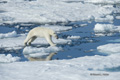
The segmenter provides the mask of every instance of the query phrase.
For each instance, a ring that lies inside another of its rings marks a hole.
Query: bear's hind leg
[[[35,36],[33,37],[28,41],[28,45],[31,45],[31,41],[32,42],[38,37]]]
[[[27,46],[28,41],[33,37],[31,36],[29,36],[29,33],[24,41],[24,46]]]

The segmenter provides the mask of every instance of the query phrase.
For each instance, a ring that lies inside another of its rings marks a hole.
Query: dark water
[[[70,35],[79,36],[82,38],[76,40],[72,40],[72,44],[68,45],[66,45],[62,46],[66,49],[65,50],[64,52],[57,52],[59,53],[52,58],[54,59],[56,58],[61,59],[68,59],[80,57],[87,56],[92,56],[96,55],[107,56],[107,54],[101,53],[98,52],[96,48],[101,45],[103,45],[111,42],[108,41],[110,40],[119,39],[120,34],[118,33],[114,34],[116,35],[108,36],[96,37],[94,33],[93,29],[96,23],[97,22],[93,22],[91,23],[87,23],[88,25],[84,27],[81,27],[73,28],[72,31],[68,31],[61,34],[63,36],[67,35],[66,36],[65,38],[64,36],[65,40],[67,36],[72,36]],[[114,24],[115,26],[120,25],[120,20],[116,20],[115,18],[114,22],[115,20]],[[82,23],[81,22],[77,22],[72,24],[71,25]]]
[[[6,33],[11,32],[15,29],[13,28],[6,27],[4,26],[0,26],[0,33]]]

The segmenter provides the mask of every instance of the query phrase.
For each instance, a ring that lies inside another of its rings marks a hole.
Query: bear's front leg
[[[45,35],[45,37],[47,41],[50,45],[51,46],[56,46],[56,44],[54,44],[52,40],[50,35]]]

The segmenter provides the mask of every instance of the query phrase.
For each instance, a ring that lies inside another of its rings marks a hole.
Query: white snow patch
[[[60,47],[50,47],[52,46],[46,48],[44,47],[37,48],[35,47],[25,47],[23,50],[23,52],[24,56],[30,60],[31,58],[39,60],[50,60],[54,54],[55,54],[59,51],[60,51],[64,50]],[[48,59],[46,58],[50,57],[50,59]],[[49,56],[50,55],[52,56]]]
[[[114,9],[113,7],[107,8],[97,5],[86,3],[84,3],[84,4],[80,2],[76,3],[68,3],[64,1],[69,1],[67,0],[59,0],[55,1],[51,0],[40,0],[32,1],[16,0],[5,0],[8,2],[0,5],[0,8],[5,11],[4,13],[0,13],[0,22],[3,23],[9,23],[26,22],[32,22],[39,23],[60,22],[76,21],[87,20],[95,19],[99,20],[100,19],[104,20],[104,18],[102,18],[100,17],[106,16],[110,15],[113,11]],[[111,21],[113,19],[111,15],[111,17],[112,18],[106,17],[105,18],[105,20]]]
[[[42,79],[43,80],[81,80],[100,80],[119,80],[120,77],[119,76],[120,72],[115,72],[101,71],[104,70],[106,68],[113,68],[120,66],[120,54],[113,54],[109,56],[97,56],[99,55],[93,56],[87,56],[73,59],[69,60],[61,60],[45,61],[39,62],[41,61],[29,62],[31,61],[25,62],[18,62],[7,64],[0,64],[1,69],[0,70],[0,75],[1,79],[5,80],[9,79],[10,80],[34,80],[34,79],[38,80]],[[99,74],[103,76],[91,76],[92,73]],[[108,76],[104,76],[103,74],[108,74]]]
[[[6,54],[0,54],[0,63],[13,62],[19,61],[21,59],[18,57],[12,57],[12,55],[10,54],[4,55]]]
[[[49,25],[45,24],[47,25],[43,26],[44,27],[49,28],[53,30],[57,33],[59,33],[65,31],[72,30],[72,26],[67,27],[69,26],[61,26],[51,25],[53,26]],[[42,27],[41,25],[40,27]]]
[[[87,26],[89,24],[80,24],[81,27]]]
[[[103,36],[108,35],[112,35],[116,32],[120,32],[120,26],[115,26],[112,24],[101,24],[97,23],[94,28],[95,34],[97,36]]]
[[[109,44],[103,45],[97,47],[98,51],[103,53],[110,54],[120,53],[120,44],[119,43],[111,44],[113,43]]]
[[[23,54],[30,54],[41,53],[51,53],[55,52],[55,53],[62,50],[62,48],[60,47],[51,47],[51,46],[47,48],[43,47],[39,48],[29,47],[25,47],[23,51]],[[43,55],[44,55],[45,54],[43,54]]]
[[[0,39],[6,38],[17,37],[18,36],[16,32],[17,31],[12,31],[14,32],[4,33],[0,33]]]
[[[108,16],[103,17],[105,16],[97,17],[95,17],[95,21],[98,22],[109,22],[113,23],[113,21],[114,17],[110,15],[106,15]]]
[[[68,36],[67,39],[80,39],[80,36]]]
[[[109,32],[113,31],[115,29],[114,25],[110,24],[101,24],[97,23],[95,26],[94,31],[97,32],[107,32],[105,31]]]
[[[120,19],[120,16],[116,16],[116,19]]]

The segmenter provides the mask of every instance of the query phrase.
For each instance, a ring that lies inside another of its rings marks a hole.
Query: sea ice
[[[115,25],[109,24],[101,24],[97,23],[94,28],[94,31],[97,32],[110,32],[114,30],[115,29],[117,29],[113,26]]]
[[[103,53],[110,54],[120,53],[120,44],[118,43],[111,44],[113,43],[109,44],[111,43],[104,45],[102,45],[97,47],[98,51]]]
[[[62,50],[62,48],[60,47],[46,47],[48,48],[42,47],[38,48],[30,47],[25,47],[23,51],[23,54],[29,54],[40,53],[55,53]],[[45,54],[43,54],[43,55],[44,55]]]
[[[95,34],[97,36],[102,36],[109,35],[113,35],[113,33],[118,32],[120,32],[120,26],[115,26],[112,24],[101,24],[97,23],[94,28]]]
[[[13,62],[19,61],[20,59],[20,57],[12,57],[12,55],[10,54],[4,55],[6,54],[0,54],[0,63]]]
[[[120,16],[116,16],[116,19],[120,19]]]
[[[13,80],[34,80],[32,79],[40,80],[38,79],[47,80],[81,80],[88,80],[92,79],[96,80],[100,79],[101,80],[110,80],[112,79],[119,80],[120,77],[119,76],[120,73],[118,72],[113,72],[101,71],[104,70],[106,68],[110,68],[115,67],[113,68],[120,66],[120,54],[111,54],[113,55],[105,56],[97,56],[99,55],[93,56],[87,56],[73,59],[69,60],[58,60],[38,62],[39,61],[29,62],[19,62],[4,64],[0,64],[0,67],[3,69],[0,69],[0,78],[4,80],[8,80],[6,79]],[[93,73],[98,74],[103,75],[101,76],[95,76],[89,75]],[[108,76],[104,76],[103,74],[108,74]]]
[[[42,60],[40,59],[45,59],[46,58],[50,55],[52,54],[56,54],[58,51],[62,51],[63,49],[60,47],[50,47],[52,46],[46,48],[44,47],[38,47],[40,48],[32,47],[26,47],[23,49],[23,53],[26,58],[31,59],[29,58],[34,58],[35,59],[36,58]],[[52,59],[52,56],[51,57]]]
[[[11,32],[2,34],[4,33],[0,33],[0,39],[6,38],[17,37],[18,36],[16,32],[17,31],[15,31]]]
[[[57,25],[51,25],[53,26],[49,25],[45,24],[47,25],[43,26],[44,27],[49,28],[53,30],[57,33],[60,33],[65,31],[72,30],[72,26],[57,26],[59,25],[55,26]],[[42,27],[42,26],[41,25],[41,27]]]
[[[106,20],[110,21],[114,19],[113,18],[112,16],[109,16],[114,10],[114,8],[112,7],[106,8],[102,6],[92,4],[88,3],[84,3],[84,5],[82,2],[74,3],[68,3],[64,1],[69,1],[67,0],[59,0],[55,1],[51,0],[37,0],[30,2],[32,1],[18,0],[5,0],[8,2],[4,4],[0,4],[0,9],[5,11],[2,13],[0,13],[0,22],[3,23],[10,23],[27,22],[43,23],[47,23],[51,22],[53,23],[60,22],[77,21],[90,20],[94,19],[101,20]],[[107,17],[108,15],[109,17]]]
[[[5,80],[35,80],[33,79],[40,80],[81,80],[99,80],[97,79],[104,80],[119,80],[120,78],[120,72],[111,72],[105,71],[105,68],[112,68],[119,67],[120,65],[120,49],[120,44],[105,44],[107,45],[98,46],[97,49],[101,52],[106,53],[111,55],[105,56],[96,55],[94,56],[86,56],[72,59],[68,60],[58,60],[38,62],[39,61],[32,62],[28,61],[24,62],[15,62],[19,59],[15,57],[12,57],[9,53],[7,56],[3,55],[0,55],[0,58],[1,62],[6,62],[6,61],[15,63],[11,63],[3,64],[5,63],[0,63],[0,79]],[[32,1],[24,0],[5,0],[8,2],[4,4],[0,2],[0,10],[5,10],[4,12],[0,13],[0,24],[3,23],[7,23],[28,22],[34,22],[38,23],[51,22],[56,22],[63,21],[61,22],[73,21],[88,20],[92,20],[94,19],[99,21],[102,20],[107,21],[105,20],[111,21],[113,18],[113,16],[110,16],[114,9],[113,7],[104,7],[100,5],[96,5],[88,3],[76,2],[73,1],[72,3],[68,3],[65,1],[72,1],[70,0],[36,0]],[[39,57],[44,54],[44,55],[49,55],[49,52],[52,52],[61,50],[61,48],[59,47],[53,47],[55,48],[50,47],[44,48],[39,48],[44,45],[48,44],[44,39],[40,38],[36,40],[31,44],[37,44],[41,45],[42,46],[33,45],[31,46],[33,47],[27,47],[24,49],[24,53],[29,54],[29,56],[34,57]],[[18,48],[23,48],[23,42],[26,36],[25,35],[21,35],[21,36],[8,38],[4,37],[3,39],[0,39],[0,48],[7,48],[8,50],[11,48],[15,49]],[[98,32],[103,33],[107,31],[108,32],[119,32],[120,30],[118,26],[115,26],[111,24],[106,25],[104,24],[96,24],[95,28],[94,29],[96,33]],[[93,2],[98,3],[104,1],[102,2],[109,3],[119,3],[119,0],[89,0],[85,0],[83,1],[89,2]],[[53,38],[53,41],[59,45],[60,44],[67,44],[71,43],[71,40],[59,39],[57,40]],[[54,28],[57,32],[66,31],[66,29],[64,30],[61,28],[52,27],[53,30]],[[93,73],[98,74],[100,74],[100,76],[95,76],[89,75]],[[108,74],[108,76],[104,76],[103,74]],[[39,53],[39,52],[43,52],[43,54]],[[81,1],[79,0],[74,0],[77,1]],[[8,33],[3,34],[7,34],[8,36]],[[35,54],[31,54],[34,53],[35,51]]]
[[[68,36],[67,39],[80,39],[80,36]]]

